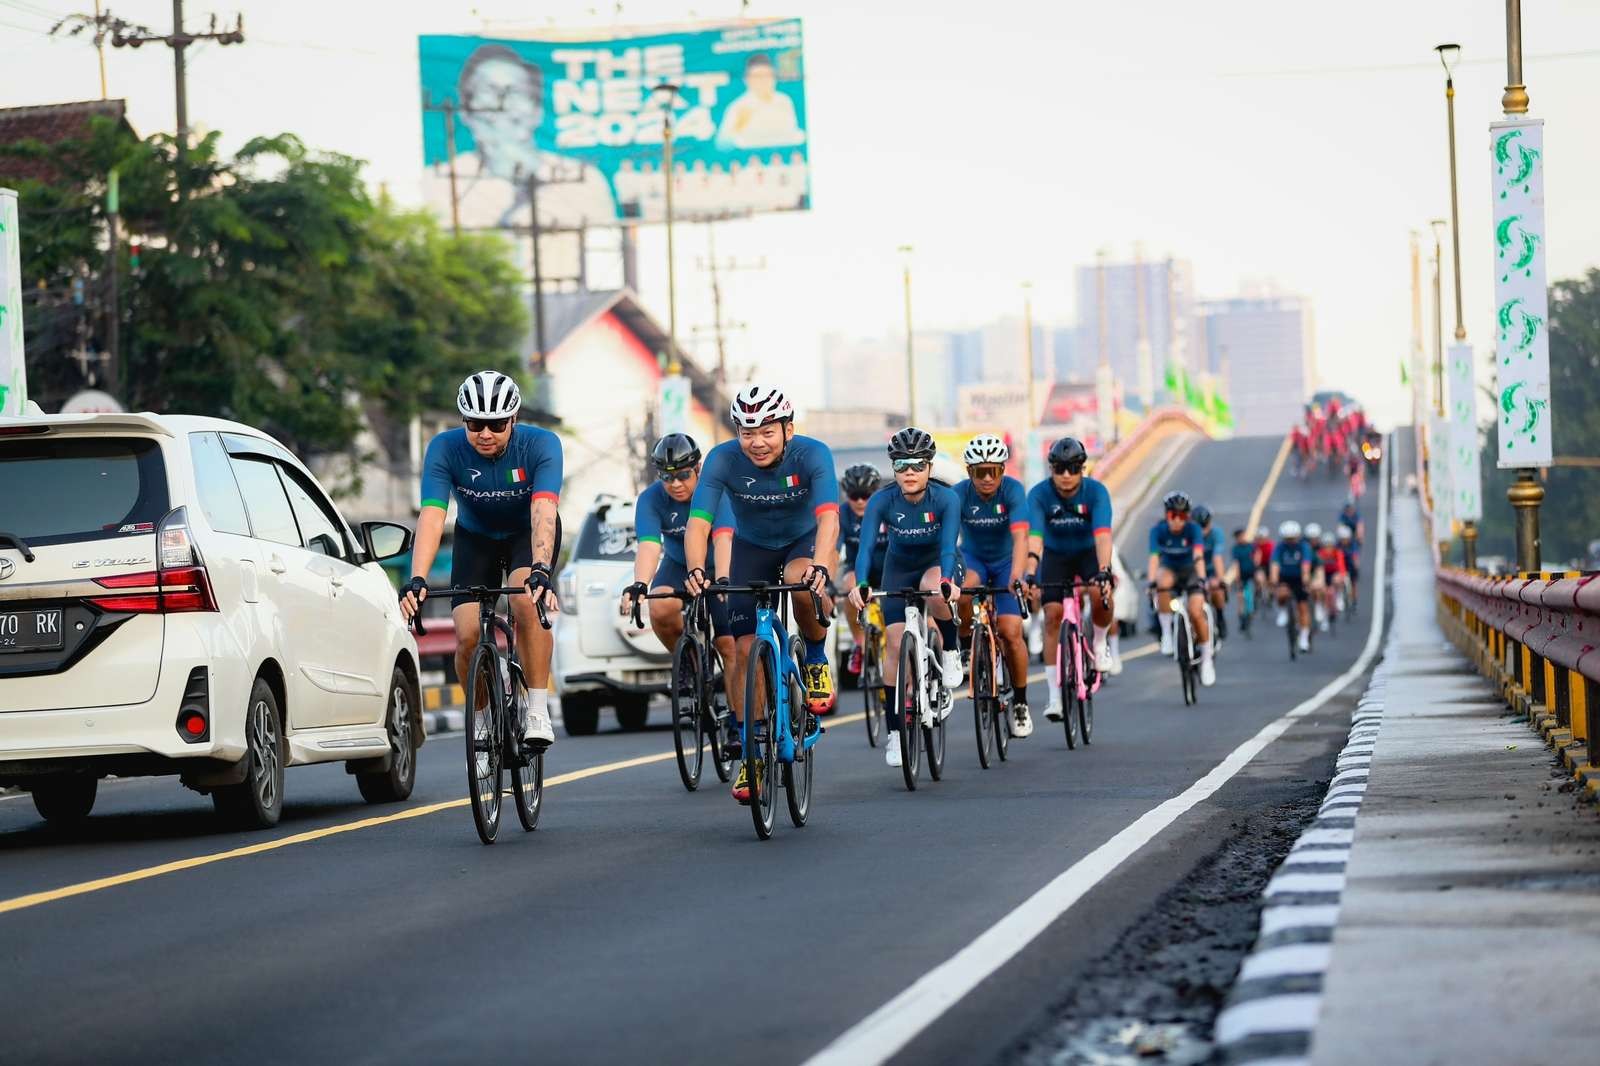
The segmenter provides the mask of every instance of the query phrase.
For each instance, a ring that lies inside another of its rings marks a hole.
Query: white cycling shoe
[[[1095,652],[1095,669],[1102,674],[1110,675],[1115,671],[1116,663],[1108,642],[1098,647]]]
[[[1169,632],[1163,632],[1160,641],[1160,655],[1169,657],[1174,654],[1174,638]]]
[[[1310,646],[1310,640],[1309,629],[1302,629],[1299,631],[1298,646],[1298,650],[1303,653],[1309,653],[1311,649]]]
[[[1033,732],[1034,726],[1032,718],[1025,703],[1014,703],[1013,708],[1013,714],[1012,735],[1017,738],[1025,738]]]
[[[1052,688],[1045,712],[1047,720],[1054,722],[1062,722],[1064,715],[1059,688]]]
[[[898,731],[888,731],[885,735],[885,762],[888,767],[897,768],[902,767],[902,760]]]
[[[552,724],[547,710],[530,706],[526,709],[524,736],[526,742],[539,748],[548,747],[555,740]]]
[[[962,683],[964,678],[960,654],[958,649],[946,649],[941,652],[941,670],[946,688],[953,693]]]
[[[1216,673],[1213,661],[1208,659],[1201,662],[1200,667],[1200,681],[1202,686],[1207,687],[1213,686],[1216,682]]]
[[[1278,628],[1283,628],[1287,627],[1289,616],[1287,608],[1278,608],[1276,615],[1276,624]]]

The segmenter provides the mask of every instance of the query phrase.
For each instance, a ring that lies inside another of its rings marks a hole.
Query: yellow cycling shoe
[[[821,663],[809,663],[804,666],[804,674],[806,679],[808,707],[812,713],[821,716],[832,713],[836,702],[830,668],[827,662]]]
[[[740,805],[749,805],[752,798],[752,792],[758,795],[761,789],[763,773],[763,763],[756,763],[755,788],[751,789],[747,768],[748,764],[741,762],[739,768],[737,776],[732,787],[732,795]]]

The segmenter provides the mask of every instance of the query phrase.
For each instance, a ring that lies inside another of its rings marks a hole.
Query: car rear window
[[[629,519],[625,522],[610,521],[612,507],[602,505],[586,517],[573,556],[578,559],[595,559],[611,561],[633,561],[635,554],[636,538],[631,509],[619,509],[616,517]]]
[[[46,439],[32,438],[0,441],[0,529],[20,537],[32,546],[105,539],[152,531],[170,508],[165,468],[157,442],[146,438],[83,437]]]

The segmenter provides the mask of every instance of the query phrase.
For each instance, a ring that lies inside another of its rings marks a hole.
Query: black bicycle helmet
[[[855,464],[845,470],[840,480],[840,486],[845,495],[857,497],[868,496],[877,491],[882,486],[882,477],[877,468],[869,464]]]
[[[1188,514],[1191,510],[1191,501],[1187,494],[1181,491],[1172,491],[1163,498],[1163,506],[1165,510]]]
[[[1085,463],[1087,459],[1087,450],[1079,439],[1072,437],[1064,437],[1057,440],[1052,444],[1048,454],[1048,461],[1052,468],[1059,466],[1068,466]]]
[[[897,432],[891,437],[888,447],[888,455],[891,460],[906,459],[919,459],[932,460],[936,453],[936,445],[931,435],[922,429],[915,427],[907,427]]]
[[[651,459],[658,472],[667,473],[691,467],[700,462],[702,454],[694,439],[684,433],[671,433],[660,438],[655,444],[651,453]]]
[[[1192,513],[1192,517],[1194,521],[1203,527],[1209,524],[1212,520],[1212,513],[1208,507],[1204,505],[1198,505],[1193,508]]]

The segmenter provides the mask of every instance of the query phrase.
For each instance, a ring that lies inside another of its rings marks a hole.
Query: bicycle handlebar
[[[982,585],[978,586],[962,587],[961,591],[963,596],[971,596],[976,599],[1007,594],[1013,594],[1017,599],[1022,619],[1027,620],[1031,613],[1028,604],[1028,598],[1023,591],[1022,583],[1019,581],[1010,586],[990,586]]]
[[[430,596],[468,596],[482,604],[498,599],[503,596],[508,597],[526,593],[526,587],[493,587],[477,585],[464,587],[449,587],[427,590]],[[541,627],[549,631],[551,626],[541,597],[534,602]],[[419,636],[427,634],[427,630],[423,624],[420,610],[411,618],[411,626],[415,634]]]
[[[755,582],[745,585],[736,585],[714,582],[707,586],[704,594],[727,595],[737,594],[766,595],[780,595],[785,593],[806,592],[810,594],[816,618],[820,621],[825,618],[831,620],[832,614],[824,610],[821,597],[808,583],[771,583]]]

